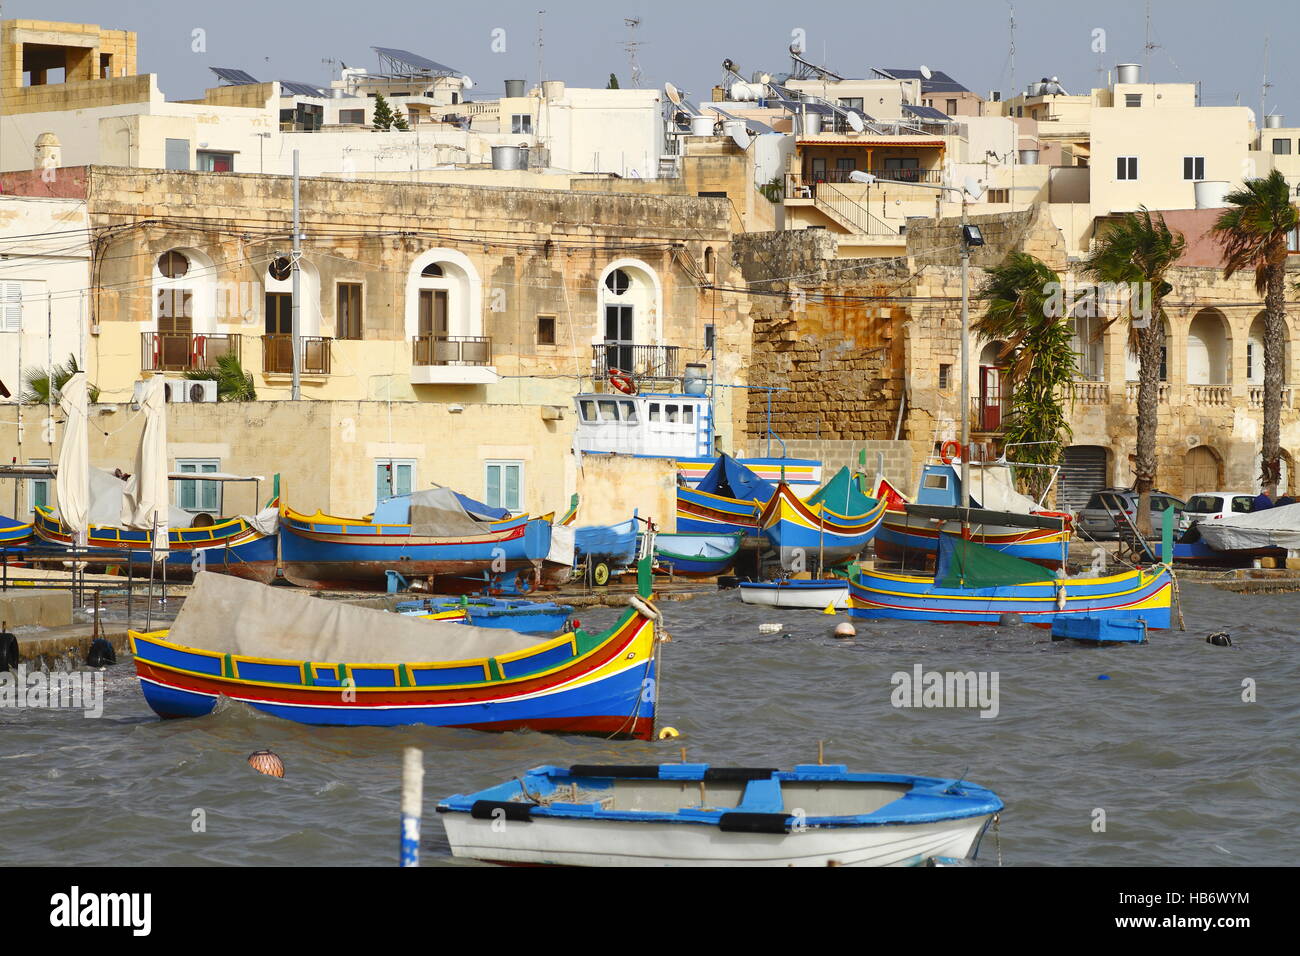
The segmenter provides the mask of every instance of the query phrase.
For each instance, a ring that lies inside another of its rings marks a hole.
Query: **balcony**
[[[1262,408],[1264,403],[1264,386],[1248,385],[1248,399],[1250,407]],[[1290,387],[1284,386],[1282,390],[1282,408],[1292,408],[1292,391]]]
[[[485,336],[445,336],[427,334],[412,337],[412,384],[492,384],[499,378],[492,365],[492,339]]]
[[[976,397],[971,399],[971,411],[970,426],[972,433],[997,434],[1003,430],[1004,422],[1010,408],[1010,400],[993,397],[989,398],[981,397]]]
[[[1108,383],[1100,381],[1072,381],[1070,385],[1072,401],[1076,404],[1087,405],[1105,405],[1109,403],[1110,396]]]
[[[240,357],[240,335],[175,332],[143,332],[141,366],[143,371],[188,371],[214,367],[219,358],[228,353]]]
[[[1128,404],[1135,405],[1137,401],[1139,389],[1139,383],[1134,381],[1126,382],[1125,389],[1125,399]],[[1158,386],[1158,404],[1167,404],[1169,400],[1170,390],[1170,385],[1166,382],[1161,382]]]
[[[633,379],[668,380],[680,378],[682,374],[678,347],[649,345],[611,344],[593,346],[593,378],[598,382],[606,379],[612,369],[629,374]]]
[[[293,339],[291,335],[275,334],[262,336],[262,365],[264,374],[293,374]],[[313,336],[298,336],[301,352],[300,375],[330,375],[330,338]]]

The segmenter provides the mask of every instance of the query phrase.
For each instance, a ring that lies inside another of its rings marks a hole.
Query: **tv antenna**
[[[538,10],[538,31],[537,40],[538,62],[538,80],[539,90],[541,83],[545,80],[543,51],[544,51],[544,19],[545,10]]]
[[[637,56],[637,52],[641,42],[636,39],[636,30],[642,19],[635,17],[628,17],[623,19],[628,28],[628,38],[623,45],[628,54],[630,71],[630,81],[633,88],[640,88],[642,76]]]

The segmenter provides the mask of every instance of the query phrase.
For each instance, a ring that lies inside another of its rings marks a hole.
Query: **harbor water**
[[[206,719],[161,721],[145,706],[128,655],[106,671],[104,715],[94,720],[75,710],[0,708],[0,865],[396,865],[401,755],[407,745],[423,748],[426,766],[422,865],[475,865],[452,859],[434,805],[439,798],[501,782],[536,764],[676,762],[683,746],[691,762],[782,768],[815,761],[822,740],[826,761],[864,770],[966,778],[995,790],[1008,807],[981,847],[980,862],[1010,865],[1259,865],[1288,863],[1300,828],[1297,728],[1300,724],[1300,663],[1296,639],[1300,594],[1242,595],[1185,582],[1181,595],[1188,631],[1155,631],[1146,645],[1098,647],[1051,639],[1047,631],[1026,626],[980,627],[855,620],[856,638],[837,640],[831,633],[843,616],[743,606],[734,589],[661,604],[672,642],[662,646],[658,724],[678,729],[680,739],[653,743],[420,728],[390,729],[309,728],[226,702]],[[980,706],[899,707],[894,674],[912,675],[921,672],[975,672],[996,683],[996,716],[981,716]],[[280,755],[287,770],[283,780],[258,774],[245,763],[249,752],[266,749]],[[583,626],[592,631],[615,620],[615,609],[583,609]],[[1217,630],[1231,633],[1232,647],[1212,646],[1204,638]]]

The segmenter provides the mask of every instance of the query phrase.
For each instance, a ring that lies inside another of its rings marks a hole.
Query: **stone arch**
[[[196,333],[215,333],[216,268],[210,256],[198,248],[183,246],[172,246],[160,250],[154,258],[151,268],[152,296],[153,301],[150,325],[153,331]],[[183,257],[186,264],[183,273],[171,276],[164,275],[161,269],[163,258],[171,253]]]
[[[1264,381],[1264,357],[1263,344],[1266,313],[1260,310],[1252,321],[1248,331],[1246,347],[1246,383],[1252,385],[1262,385]],[[1283,384],[1290,385],[1293,380],[1291,339],[1289,325],[1284,317],[1283,324],[1284,345]]]
[[[425,325],[433,318],[429,308],[438,309],[439,293],[445,293],[446,336],[483,336],[484,328],[481,279],[471,260],[461,252],[447,248],[433,248],[418,254],[409,268],[405,288],[405,334],[409,340],[421,335],[421,311],[423,302]],[[423,274],[429,265],[438,265],[442,274],[438,276]],[[434,334],[431,327],[427,333]],[[421,295],[422,291],[432,295]]]
[[[1193,317],[1187,328],[1186,357],[1186,384],[1191,385],[1225,385],[1231,383],[1231,331],[1225,315],[1216,308],[1208,307],[1199,310]]]
[[[277,314],[276,301],[281,301],[292,293],[292,273],[276,269],[281,260],[291,258],[287,256],[274,256],[266,262],[261,274],[264,290],[263,312],[264,316],[263,334],[288,334],[288,330],[275,326],[274,319]],[[299,313],[299,336],[319,336],[321,327],[320,282],[318,269],[305,257],[300,257],[299,262],[301,303]]]
[[[632,307],[632,341],[638,344],[654,344],[662,340],[662,285],[656,270],[642,260],[631,258],[624,258],[608,263],[600,273],[597,285],[597,300],[598,306],[596,342],[612,341],[608,308],[627,306]],[[626,291],[619,293],[609,287],[607,280],[618,269],[627,275],[628,283]],[[620,331],[618,341],[626,341]]]
[[[1184,498],[1199,493],[1221,490],[1225,487],[1224,462],[1218,451],[1209,445],[1195,445],[1184,454],[1182,492]]]
[[[1169,357],[1172,338],[1172,331],[1167,318],[1162,320],[1165,335],[1162,351],[1160,382],[1168,382],[1170,367]],[[1125,344],[1125,372],[1126,382],[1139,382],[1140,370],[1140,365],[1138,357],[1131,344]],[[1135,338],[1129,337],[1128,343],[1135,342]],[[1126,329],[1123,334],[1128,334]]]

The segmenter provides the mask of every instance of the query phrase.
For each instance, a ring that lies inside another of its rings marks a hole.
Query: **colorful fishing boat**
[[[451,579],[490,570],[495,573],[538,570],[549,549],[551,526],[549,518],[518,517],[491,521],[477,520],[462,510],[432,507],[413,513],[409,523],[387,524],[322,514],[306,515],[287,508],[280,513],[280,554],[284,577],[298,586],[320,589],[383,589],[389,569],[408,579]]]
[[[829,606],[841,611],[848,606],[849,581],[842,578],[804,580],[792,579],[758,582],[739,582],[738,589],[743,603],[762,606],[824,610]]]
[[[399,613],[420,615],[441,614],[450,617],[457,614],[466,622],[479,627],[506,629],[528,634],[553,633],[564,628],[573,611],[572,606],[548,602],[534,602],[522,600],[506,600],[478,597],[459,600],[431,599],[398,603],[396,607]]]
[[[679,533],[741,533],[747,536],[758,536],[761,532],[758,521],[762,506],[775,494],[775,487],[735,459],[724,454],[718,458],[705,476],[692,488],[679,485],[676,496],[676,527]]]
[[[639,519],[634,511],[633,517],[625,521],[609,525],[589,525],[574,528],[574,554],[576,567],[587,574],[590,582],[602,586],[607,583],[611,574],[620,569],[629,567],[637,561],[639,555],[640,537]]]
[[[649,740],[654,736],[656,662],[656,611],[650,595],[651,572],[646,561],[639,570],[640,593],[615,625],[598,635],[576,630],[548,639],[458,624],[420,620],[219,575],[200,574],[170,630],[129,634],[141,689],[150,707],[165,719],[209,714],[223,696],[267,713],[303,724],[366,726],[428,725],[498,731],[523,729]]]
[[[239,516],[221,520],[207,526],[168,528],[168,576],[186,577],[196,570],[212,570],[270,584],[275,578],[276,534],[262,532],[247,518]],[[90,553],[87,559],[89,564],[120,566],[130,563],[139,573],[148,573],[153,554],[152,535],[150,531],[99,525],[89,527],[87,543]],[[39,506],[35,510],[35,534],[41,541],[64,547],[72,547],[73,533],[50,508]]]
[[[893,866],[920,865],[933,858],[974,858],[985,829],[1005,804],[989,790],[966,781],[893,774],[849,773],[845,765],[798,765],[791,771],[681,763],[640,766],[543,766],[479,792],[451,796],[437,803],[454,856],[504,863],[594,866],[826,866],[830,865]]]
[[[654,554],[657,569],[670,572],[674,575],[689,577],[709,577],[727,574],[731,569],[740,551],[744,536],[741,532],[726,534],[657,533],[654,537]]]
[[[1007,614],[1017,615],[1024,622],[1047,627],[1062,616],[1086,615],[1094,618],[1144,620],[1148,628],[1168,628],[1170,621],[1172,579],[1168,566],[1158,565],[1108,576],[1059,578],[1037,565],[956,536],[944,534],[939,537],[939,557],[933,578],[865,569],[850,583],[850,615],[871,618],[890,618],[923,621],[997,624]]]
[[[886,500],[866,497],[859,489],[846,466],[806,501],[801,501],[788,485],[780,483],[760,514],[759,525],[772,547],[777,551],[782,567],[804,569],[832,566],[857,557],[875,535],[886,512]]]
[[[1013,465],[1006,462],[970,462],[972,492],[968,502],[962,500],[959,466],[944,462],[924,464],[915,502],[891,502],[874,542],[875,552],[880,560],[905,567],[924,568],[932,565],[937,555],[939,534],[961,533],[963,515],[947,514],[940,509],[957,509],[966,504],[983,512],[980,522],[968,523],[970,539],[989,548],[1051,568],[1061,567],[1071,535],[1068,516],[1053,512],[1014,488]],[[1040,514],[1045,520],[1036,526],[1014,525],[1006,516]]]
[[[0,516],[0,548],[7,549],[18,549],[27,544],[33,535],[33,523],[29,522],[24,523],[12,518]]]

